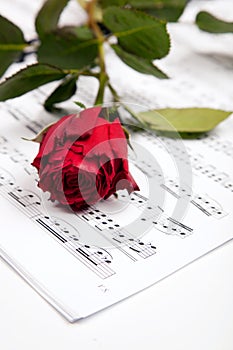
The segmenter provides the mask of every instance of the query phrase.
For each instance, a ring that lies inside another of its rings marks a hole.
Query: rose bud
[[[49,191],[51,195],[50,198],[53,202],[56,200],[62,204],[70,207],[75,211],[95,203],[101,199],[106,199],[120,189],[125,189],[130,193],[139,189],[139,188],[129,171],[127,155],[127,142],[124,131],[118,118],[111,122],[107,121],[103,116],[101,107],[95,107],[85,110],[77,114],[72,114],[64,117],[57,122],[47,127],[34,141],[40,141],[40,146],[39,151],[32,164],[37,168],[39,176],[38,186],[44,191]]]

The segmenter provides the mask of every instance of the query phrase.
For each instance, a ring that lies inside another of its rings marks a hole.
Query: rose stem
[[[110,83],[106,70],[104,51],[104,46],[105,38],[100,28],[96,22],[94,14],[96,2],[96,0],[93,0],[88,3],[86,8],[89,18],[89,26],[94,32],[95,36],[98,40],[98,53],[100,70],[99,77],[99,87],[96,99],[94,104],[96,105],[103,104],[104,98],[104,92],[107,84],[113,96],[115,102],[120,102],[120,99],[117,93]],[[126,105],[123,102],[122,105],[128,113],[130,113],[132,117],[138,121],[141,127],[147,127],[147,124],[133,111]]]
[[[139,126],[143,127],[144,128],[148,128],[148,126],[140,117],[137,113],[136,113],[124,103],[120,101],[120,97],[118,95],[116,91],[113,87],[110,82],[108,82],[108,86],[113,96],[115,102],[120,102],[124,108],[133,118],[139,122]]]
[[[104,44],[105,38],[100,28],[96,22],[95,18],[94,13],[96,2],[96,0],[91,0],[88,4],[86,9],[89,17],[89,24],[90,28],[94,31],[95,36],[98,40],[98,53],[100,70],[99,79],[99,87],[96,99],[94,104],[96,105],[103,104],[105,87],[109,79],[108,75],[107,75],[105,62],[104,51]]]

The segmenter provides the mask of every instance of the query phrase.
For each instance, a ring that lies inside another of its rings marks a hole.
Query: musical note
[[[232,192],[233,192],[233,180],[229,178],[227,178],[227,180],[223,182],[223,185],[224,187]]]
[[[195,195],[191,202],[193,204],[199,209],[203,212],[208,216],[211,216],[215,218],[220,219],[229,214],[223,210],[221,205],[218,202],[211,198],[207,195]]]
[[[35,134],[37,134],[43,129],[43,125],[46,125],[42,123],[37,121],[30,121],[32,120],[28,121],[25,124],[26,128]]]
[[[228,178],[228,175],[225,173],[224,172],[216,171],[215,174],[216,175],[211,177],[213,178],[215,182],[217,182],[221,184]]]
[[[111,255],[101,248],[88,246],[79,242],[79,234],[74,226],[73,226],[62,219],[55,217],[50,217],[42,214],[40,206],[41,206],[41,201],[39,196],[35,193],[29,190],[23,189],[22,187],[16,186],[14,177],[9,172],[4,169],[0,168],[0,186],[5,187],[5,192],[0,192],[15,205],[28,217],[36,223],[54,238],[61,243],[86,266],[88,267],[100,277],[105,279],[116,273],[108,266],[112,260]]]
[[[176,235],[182,238],[188,237],[189,235],[193,233],[193,229],[173,218],[168,215],[159,207],[155,208],[151,208],[153,209],[150,211],[145,211],[143,214],[143,218],[142,216],[141,221],[145,223],[149,221],[153,227],[161,232],[162,232],[169,235]]]
[[[127,203],[132,205],[138,208],[143,208],[147,205],[148,199],[140,193],[134,192],[129,195],[127,194],[129,193],[123,193],[125,192],[121,191],[118,198],[122,203]]]
[[[111,264],[112,260],[112,256],[105,250],[101,248],[97,247],[92,247],[88,245],[80,245],[80,247],[76,249],[77,254],[78,254],[81,259],[84,259],[84,264],[96,272],[97,275],[103,279],[110,277],[116,273],[107,265]]]
[[[105,285],[101,284],[102,285],[98,285],[98,287],[102,293],[106,293],[110,291],[109,290]]]
[[[188,198],[192,196],[192,191],[190,187],[186,184],[184,183],[180,184],[178,179],[174,179],[168,178],[166,180],[165,178],[165,183],[162,183],[160,186],[165,190],[178,199],[186,197]]]
[[[134,252],[142,258],[145,259],[155,254],[156,254],[156,246],[150,242],[149,243],[145,243],[142,239],[136,239],[131,237],[130,238],[128,234],[126,235],[124,234],[125,230],[120,232],[119,231],[119,235],[122,239],[122,236],[126,236],[126,238],[123,242],[122,240],[122,244],[127,246],[130,250]]]
[[[30,176],[34,177],[35,180],[39,179],[38,178],[38,174],[36,168],[31,165],[25,165],[24,167],[24,171]]]
[[[29,160],[28,158],[23,152],[18,149],[15,148],[5,137],[1,136],[0,137],[0,154],[9,156],[9,159],[15,163],[20,163],[21,165],[25,165],[23,164],[26,163],[26,166],[29,162]]]
[[[37,206],[41,205],[41,201],[38,195],[33,192],[29,190],[22,189],[21,187],[18,187],[12,191],[8,192],[9,196],[10,196],[14,199],[24,207],[27,207],[35,205]]]
[[[212,180],[216,183],[218,183],[227,189],[231,191],[231,187],[232,181],[229,175],[225,172],[220,171],[214,166],[210,164],[204,164],[204,162],[199,160],[201,159],[197,156],[193,156],[193,169],[197,171],[197,173],[201,173],[201,174],[206,176],[207,178]]]
[[[78,242],[80,237],[79,233],[75,227],[66,221],[60,218],[52,216],[51,218],[50,216],[50,225],[51,227],[55,227],[62,235],[66,237],[67,240],[70,239],[74,241],[74,242]]]
[[[117,231],[111,232],[111,241],[118,249],[132,260],[134,261],[138,260],[132,255],[132,252],[144,259],[148,258],[156,253],[156,247],[151,243],[146,243],[141,239],[137,239],[132,235],[124,228],[121,229]],[[128,248],[128,250],[125,249]],[[108,237],[109,239],[109,234]]]
[[[133,254],[132,256],[132,252],[144,259],[156,253],[156,248],[153,244],[149,243],[145,243],[141,240],[136,239],[130,232],[128,232],[123,224],[123,227],[107,214],[93,206],[91,208],[83,211],[78,217],[85,221],[95,229],[97,229],[98,234],[100,234],[107,241],[111,243],[115,247],[122,253],[126,256],[133,261],[138,261]],[[135,197],[141,202],[142,202],[141,197]],[[146,198],[142,199],[146,202]],[[139,203],[140,206],[143,203]]]
[[[170,235],[177,235],[184,238],[190,235],[194,230],[170,217],[159,207],[149,203],[148,199],[144,196],[140,195],[140,193],[135,192],[130,195],[130,203],[140,209],[143,209],[143,213],[141,219],[141,225],[143,225],[144,223],[145,229],[148,225],[148,221],[153,226],[160,231]],[[177,198],[188,197],[188,199],[191,195],[189,186],[183,184],[183,187],[181,187],[181,191],[175,180],[169,179],[169,184],[171,184],[171,189],[168,187],[163,187],[168,191]],[[177,194],[181,192],[181,196]]]
[[[211,149],[216,152],[220,152],[227,156],[228,156],[232,157],[233,153],[233,143],[228,140],[224,140],[220,139],[217,135],[211,135],[210,137],[202,139],[203,144],[204,144]]]
[[[106,251],[101,248],[86,245],[79,242],[79,234],[74,226],[68,223],[64,220],[56,217],[50,217],[42,213],[41,208],[41,202],[40,198],[37,194],[30,190],[23,189],[22,187],[16,185],[16,182],[14,178],[9,172],[4,169],[0,168],[0,186],[1,194],[6,198],[14,205],[18,207],[26,216],[32,220],[48,233],[60,243],[81,262],[100,277],[105,278],[112,276],[115,272],[108,266],[111,263],[112,259],[111,255]]]
[[[67,241],[67,239],[60,235],[51,225],[50,219],[48,216],[45,216],[41,218],[36,218],[36,222],[40,225],[50,233],[57,239],[61,242],[64,243],[68,242]]]
[[[79,238],[79,234],[75,227],[66,222],[65,220],[55,217],[44,216],[40,215],[35,218],[36,222],[44,229],[62,244],[67,249],[80,261],[100,277],[104,279],[109,277],[116,273],[108,266],[112,261],[112,256],[105,250],[101,248],[82,243],[80,243]]]
[[[156,219],[151,222],[153,223],[155,228],[160,231],[169,235],[178,235],[178,236],[183,238],[189,236],[194,231],[191,228],[173,219],[168,217],[165,215],[161,215],[159,219]]]
[[[163,177],[162,176],[161,172],[154,166],[153,165],[154,161],[149,159],[146,160],[138,158],[135,160],[130,157],[129,158],[134,165],[139,169],[146,175],[150,178],[157,178],[158,180]]]
[[[156,252],[157,247],[153,244],[150,241],[149,243],[145,243],[141,240],[136,240],[135,244],[131,245],[129,245],[129,248],[137,253],[140,257],[144,258],[144,259],[149,257],[157,253]]]
[[[6,170],[2,168],[0,168],[0,186],[3,186],[8,185],[13,186],[15,183],[15,179],[12,174],[11,174]]]
[[[7,141],[7,139],[3,136],[0,135],[0,147],[6,143]]]
[[[10,159],[15,163],[20,163],[21,165],[25,163],[29,163],[29,161],[26,155],[19,150],[18,149],[14,149],[11,153],[10,155]]]
[[[9,152],[9,147],[4,144],[0,147],[0,154],[5,155],[7,155],[10,151]]]

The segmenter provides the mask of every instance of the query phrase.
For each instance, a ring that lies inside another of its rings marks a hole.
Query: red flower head
[[[32,164],[37,168],[39,175],[39,181],[38,186],[44,191],[49,191],[51,195],[50,199],[53,201],[57,200],[64,205],[69,205],[72,209],[76,211],[82,208],[95,203],[103,198],[106,199],[113,194],[119,189],[127,189],[129,193],[135,190],[139,190],[138,186],[129,172],[127,156],[127,141],[120,122],[118,118],[111,123],[100,116],[101,107],[94,107],[83,111],[79,114],[73,114],[64,117],[47,129],[40,144],[39,152]]]

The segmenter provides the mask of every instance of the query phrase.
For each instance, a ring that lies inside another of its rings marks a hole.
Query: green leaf
[[[36,136],[30,139],[23,137],[22,138],[23,140],[28,141],[32,141],[37,143],[41,143],[41,142],[43,139],[44,135],[48,130],[49,128],[55,124],[56,124],[57,121],[53,122],[44,127]]]
[[[40,63],[45,63],[53,65],[63,69],[82,69],[89,66],[93,64],[98,52],[97,47],[98,41],[94,39],[91,31],[87,27],[73,28],[65,27],[56,30],[52,33],[48,34],[43,38],[42,43],[38,50],[38,59]]]
[[[233,33],[233,22],[226,22],[219,19],[218,19],[207,12],[203,11],[199,12],[196,18],[196,23],[200,29],[211,33]]]
[[[168,108],[166,109],[160,109],[143,112],[139,113],[139,117],[153,130],[162,131],[174,132],[175,130],[179,132],[191,133],[195,133],[206,132],[212,129],[217,126],[220,122],[224,120],[232,113],[231,111],[227,112],[227,111],[211,109],[207,108],[195,108],[173,109]]]
[[[121,59],[123,62],[140,73],[152,75],[158,78],[164,79],[168,78],[167,75],[160,70],[155,66],[153,64],[149,59],[145,59],[129,53],[121,49],[120,46],[116,45],[112,45],[112,47],[116,53]]]
[[[67,100],[72,96],[75,94],[77,86],[76,85],[77,76],[76,76],[71,75],[66,77],[63,81],[53,92],[46,100],[44,104],[46,110],[50,111],[53,109],[53,105]]]
[[[166,24],[161,21],[142,12],[115,7],[109,7],[104,10],[103,21],[104,25],[118,38],[118,43],[123,49],[132,54],[149,60],[161,58],[168,54],[170,45],[169,36],[166,30]]]
[[[74,101],[75,104],[82,109],[86,109],[88,107],[84,106],[86,105],[81,102],[79,101]]]
[[[35,64],[30,66],[29,66],[22,70],[18,72],[4,81],[0,85],[0,101],[3,101],[20,96],[40,86],[53,81],[61,79],[65,77],[66,73],[58,68],[49,65],[41,64]]]
[[[198,139],[202,137],[204,132],[198,132],[194,133],[190,132],[180,132],[178,133],[174,131],[156,131],[156,135],[165,137],[177,139],[177,138],[188,139]]]
[[[121,7],[125,6],[128,2],[127,0],[99,0],[100,5],[104,8],[110,7],[113,6],[117,6]]]
[[[90,40],[94,38],[92,31],[86,26],[82,26],[78,27],[74,26],[65,26],[61,28],[59,28],[57,29],[57,33],[60,33],[62,37],[62,35],[67,36],[75,36],[81,41],[85,41]]]
[[[129,132],[122,124],[122,128],[124,132],[125,136],[125,137],[127,141],[128,146],[130,147],[133,152],[134,150],[134,149],[130,141],[130,137],[131,137]]]
[[[136,9],[147,13],[158,18],[171,22],[176,22],[181,15],[184,9],[187,2],[186,0],[100,0],[100,5],[104,8],[111,6],[117,6],[122,7],[126,6],[130,8]]]
[[[10,65],[19,55],[27,45],[24,39],[24,37],[22,31],[14,24],[7,19],[1,16],[0,17],[0,72],[0,76],[3,74]]]
[[[36,29],[40,37],[42,37],[53,30],[56,29],[59,18],[63,10],[69,1],[70,0],[47,0],[42,7],[37,15],[35,23]]]
[[[151,15],[161,19],[170,22],[176,22],[179,18],[183,12],[187,2],[186,0],[149,0],[145,1],[139,0],[132,0],[132,6],[136,8],[146,12]]]

